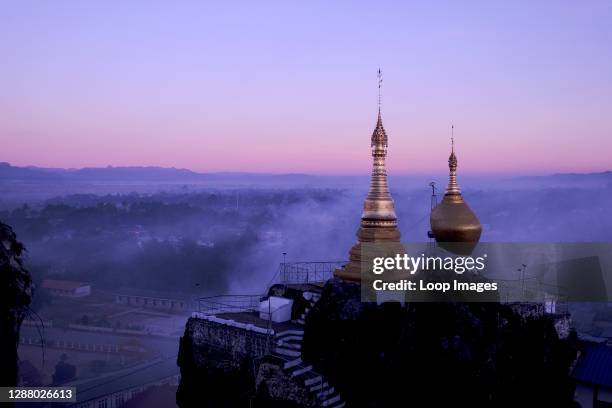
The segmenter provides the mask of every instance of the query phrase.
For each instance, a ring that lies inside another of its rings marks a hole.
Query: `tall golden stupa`
[[[385,161],[387,153],[388,139],[382,121],[380,105],[380,97],[381,73],[379,69],[379,106],[377,123],[371,138],[373,165],[369,192],[365,200],[359,229],[357,233],[358,242],[352,247],[349,253],[349,263],[343,267],[338,269],[334,272],[335,276],[348,281],[361,281],[362,256],[361,251],[362,243],[400,243],[400,233],[397,227],[397,217],[395,211],[394,202],[389,192]]]
[[[456,176],[457,168],[457,158],[454,151],[454,138],[451,138],[451,153],[448,160],[449,166],[449,181],[442,201],[432,211],[430,217],[431,232],[439,246],[450,251],[465,254],[471,253],[474,248],[477,244],[480,238],[482,230],[481,224],[475,214],[464,200],[459,187]]]

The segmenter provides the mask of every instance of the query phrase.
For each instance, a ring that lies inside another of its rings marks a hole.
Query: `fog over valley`
[[[116,176],[108,176],[105,184],[89,182],[87,194],[63,194],[48,198],[28,199],[28,194],[4,203],[0,218],[13,227],[28,250],[27,262],[37,280],[50,276],[88,281],[99,287],[114,289],[124,286],[205,294],[223,293],[231,289],[258,293],[274,275],[285,251],[287,261],[343,261],[353,243],[368,185],[367,177],[350,178],[297,175],[234,175],[216,176],[220,184],[180,184],[175,180],[170,184],[138,183],[137,177],[126,185]],[[607,241],[611,238],[612,217],[607,213],[612,206],[612,175],[602,173],[589,175],[563,175],[517,179],[479,180],[467,177],[459,179],[465,197],[483,224],[482,241],[507,242]],[[407,182],[400,176],[390,180],[403,241],[419,242],[426,240],[431,194],[426,178],[414,178]],[[5,179],[0,182],[14,190],[32,188],[31,181]],[[83,185],[69,180],[61,186],[66,191],[81,191]],[[293,189],[282,181],[310,180],[308,184]],[[436,177],[438,200],[443,193],[445,178]],[[165,171],[157,169],[151,177]]]
[[[197,298],[227,294],[262,295],[271,282],[278,280],[281,262],[346,261],[355,237],[369,183],[369,176],[322,176],[225,173],[208,175],[173,169],[130,168],[77,170],[22,168],[0,165],[0,220],[11,226],[26,249],[25,264],[36,284],[30,314],[21,330],[20,365],[24,384],[49,384],[74,378],[90,378],[158,358],[175,358],[187,316],[200,307]],[[612,177],[610,173],[566,174],[527,178],[458,176],[463,195],[483,224],[482,242],[604,242],[612,240]],[[436,196],[440,200],[447,182],[446,174],[389,177],[403,242],[426,242],[432,194],[429,181],[437,182]],[[605,328],[595,321],[608,311],[601,305],[574,305],[574,325],[588,335],[604,335]],[[77,287],[92,291],[85,297],[65,297],[66,288]],[[115,350],[110,355],[86,351],[99,348]]]

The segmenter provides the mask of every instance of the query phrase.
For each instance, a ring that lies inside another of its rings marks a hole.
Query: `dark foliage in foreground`
[[[23,267],[22,263],[23,245],[18,241],[14,232],[8,225],[0,222],[0,368],[0,385],[5,386],[16,385],[17,377],[17,348],[20,326],[27,312],[32,296],[32,284],[30,274]]]

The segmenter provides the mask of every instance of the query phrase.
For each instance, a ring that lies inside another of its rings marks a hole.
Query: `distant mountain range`
[[[580,173],[556,173],[551,175],[543,176],[527,176],[517,177],[513,180],[526,180],[549,179],[553,179],[567,181],[580,181],[597,179],[604,180],[612,180],[612,171],[606,171],[602,172]]]
[[[512,184],[516,186],[529,187],[548,187],[552,186],[575,187],[586,187],[588,188],[600,186],[612,187],[612,171],[605,171],[603,172],[581,173],[559,173],[543,176],[528,176],[516,177],[508,180],[508,184]]]
[[[5,162],[0,162],[0,181],[85,181],[89,182],[102,181],[125,182],[180,182],[184,183],[223,180],[256,178],[260,179],[271,178],[298,179],[311,178],[315,179],[319,177],[305,174],[277,174],[232,172],[204,173],[195,172],[187,169],[150,166],[141,167],[137,166],[121,167],[88,167],[79,169],[47,168],[31,166],[23,167],[13,166]]]
[[[360,186],[369,175],[355,176],[324,176],[295,173],[285,174],[233,172],[201,173],[186,169],[176,168],[129,166],[131,167],[97,167],[76,169],[48,168],[30,166],[24,167],[13,166],[5,162],[0,162],[0,182],[10,182],[33,183],[39,182],[70,183],[76,182],[89,183],[173,183],[192,184],[208,183],[255,184],[312,185],[327,186],[335,184],[348,185],[356,184]],[[612,181],[612,171],[594,173],[561,173],[543,176],[523,176],[503,179],[502,183],[507,187],[512,186],[532,187],[537,186],[577,186],[610,185]],[[401,185],[427,185],[424,180],[429,176],[417,175],[413,176],[392,176],[392,180],[398,180]],[[441,182],[447,176],[441,174]],[[462,180],[470,179],[466,175]],[[471,176],[477,181],[479,177]]]

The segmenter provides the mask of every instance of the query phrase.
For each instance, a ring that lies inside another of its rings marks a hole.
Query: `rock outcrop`
[[[279,354],[279,338],[270,339],[263,333],[242,328],[230,313],[220,318],[195,315],[188,322],[180,347],[179,360],[182,377],[176,399],[180,407],[294,407],[308,408],[317,406],[344,407],[420,407],[453,406],[486,407],[544,406],[572,407],[574,387],[568,373],[576,355],[576,335],[559,329],[559,319],[546,313],[541,304],[502,304],[494,302],[459,303],[455,302],[372,303],[362,302],[360,285],[335,278],[327,282],[317,301],[303,306],[296,294],[275,286],[273,294],[290,296],[305,322],[304,330],[299,331],[300,354],[285,358]],[[270,340],[277,341],[275,350],[269,346]],[[329,399],[318,394],[333,393]]]
[[[247,406],[254,393],[255,377],[252,364],[256,354],[250,355],[250,351],[254,351],[249,340],[238,330],[214,324],[195,318],[190,318],[187,323],[185,333],[180,342],[178,361],[181,373],[181,380],[177,393],[177,403],[181,408],[194,407],[230,407]],[[253,334],[255,340],[259,343],[259,336]]]
[[[553,318],[543,312],[525,316],[507,305],[496,303],[411,303],[404,305],[397,303],[362,303],[359,284],[333,279],[326,284],[320,300],[307,317],[303,345],[303,358],[326,376],[342,394],[348,407],[439,406],[499,407],[524,406],[572,406],[574,388],[568,373],[575,356],[575,335],[564,339],[559,338]]]

